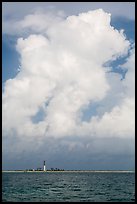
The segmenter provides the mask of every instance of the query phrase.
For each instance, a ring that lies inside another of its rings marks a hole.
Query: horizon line
[[[39,170],[41,171],[37,170],[2,170],[2,172],[135,172],[135,170],[47,170],[43,171],[45,170]]]

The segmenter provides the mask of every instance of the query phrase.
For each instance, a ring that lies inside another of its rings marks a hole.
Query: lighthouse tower
[[[46,167],[45,162],[44,160],[44,169],[42,170],[46,171]]]

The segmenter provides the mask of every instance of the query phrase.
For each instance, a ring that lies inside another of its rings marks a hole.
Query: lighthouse
[[[44,169],[42,170],[46,171],[46,167],[45,162],[44,160]]]

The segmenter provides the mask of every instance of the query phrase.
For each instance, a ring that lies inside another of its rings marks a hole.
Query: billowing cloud
[[[70,16],[65,19],[57,17],[57,18],[43,14],[28,15],[16,24],[26,32],[30,28],[32,34],[25,38],[18,38],[16,49],[20,54],[20,62],[21,66],[20,71],[14,79],[10,79],[6,81],[3,94],[3,135],[10,138],[15,134],[21,144],[18,148],[18,152],[23,148],[27,148],[31,142],[32,150],[37,143],[37,148],[44,142],[48,141],[53,138],[65,140],[69,143],[69,150],[73,149],[76,144],[74,140],[81,140],[83,144],[83,137],[88,141],[86,147],[90,146],[90,140],[96,140],[96,138],[134,138],[134,53],[133,49],[122,68],[127,70],[125,77],[122,81],[117,73],[110,72],[110,67],[103,66],[106,62],[115,60],[121,57],[126,56],[131,48],[130,42],[126,38],[123,31],[118,31],[110,25],[111,15],[105,12],[101,9],[90,11],[86,13],[81,13],[77,16]],[[86,107],[96,103],[100,104],[96,115],[91,115],[89,121],[83,121],[82,116]],[[108,105],[101,109],[101,105],[103,101]]]
[[[38,10],[37,9],[34,13],[24,16],[25,17],[21,20],[16,19],[12,18],[10,19],[4,20],[3,25],[3,32],[4,34],[15,35],[24,35],[30,33],[40,33],[46,31],[48,27],[55,24],[59,22],[63,19],[64,15],[63,11],[58,11],[54,12],[52,11],[48,11],[45,13]]]

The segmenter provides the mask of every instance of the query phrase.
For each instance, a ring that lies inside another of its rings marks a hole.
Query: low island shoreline
[[[53,173],[58,172],[63,173],[61,172],[66,173],[64,172],[68,173],[67,172],[69,173],[73,172],[78,173],[76,172],[83,173],[87,173],[85,172],[94,173],[135,173],[135,171],[129,170],[63,170],[63,171],[61,170],[57,171],[59,170],[55,170],[51,171],[53,170],[49,170],[43,171],[44,170],[39,171],[35,170],[34,171],[24,170],[3,170],[2,173],[13,173],[11,172],[16,173],[31,173],[29,172],[33,173],[37,173],[35,172],[40,173]]]

